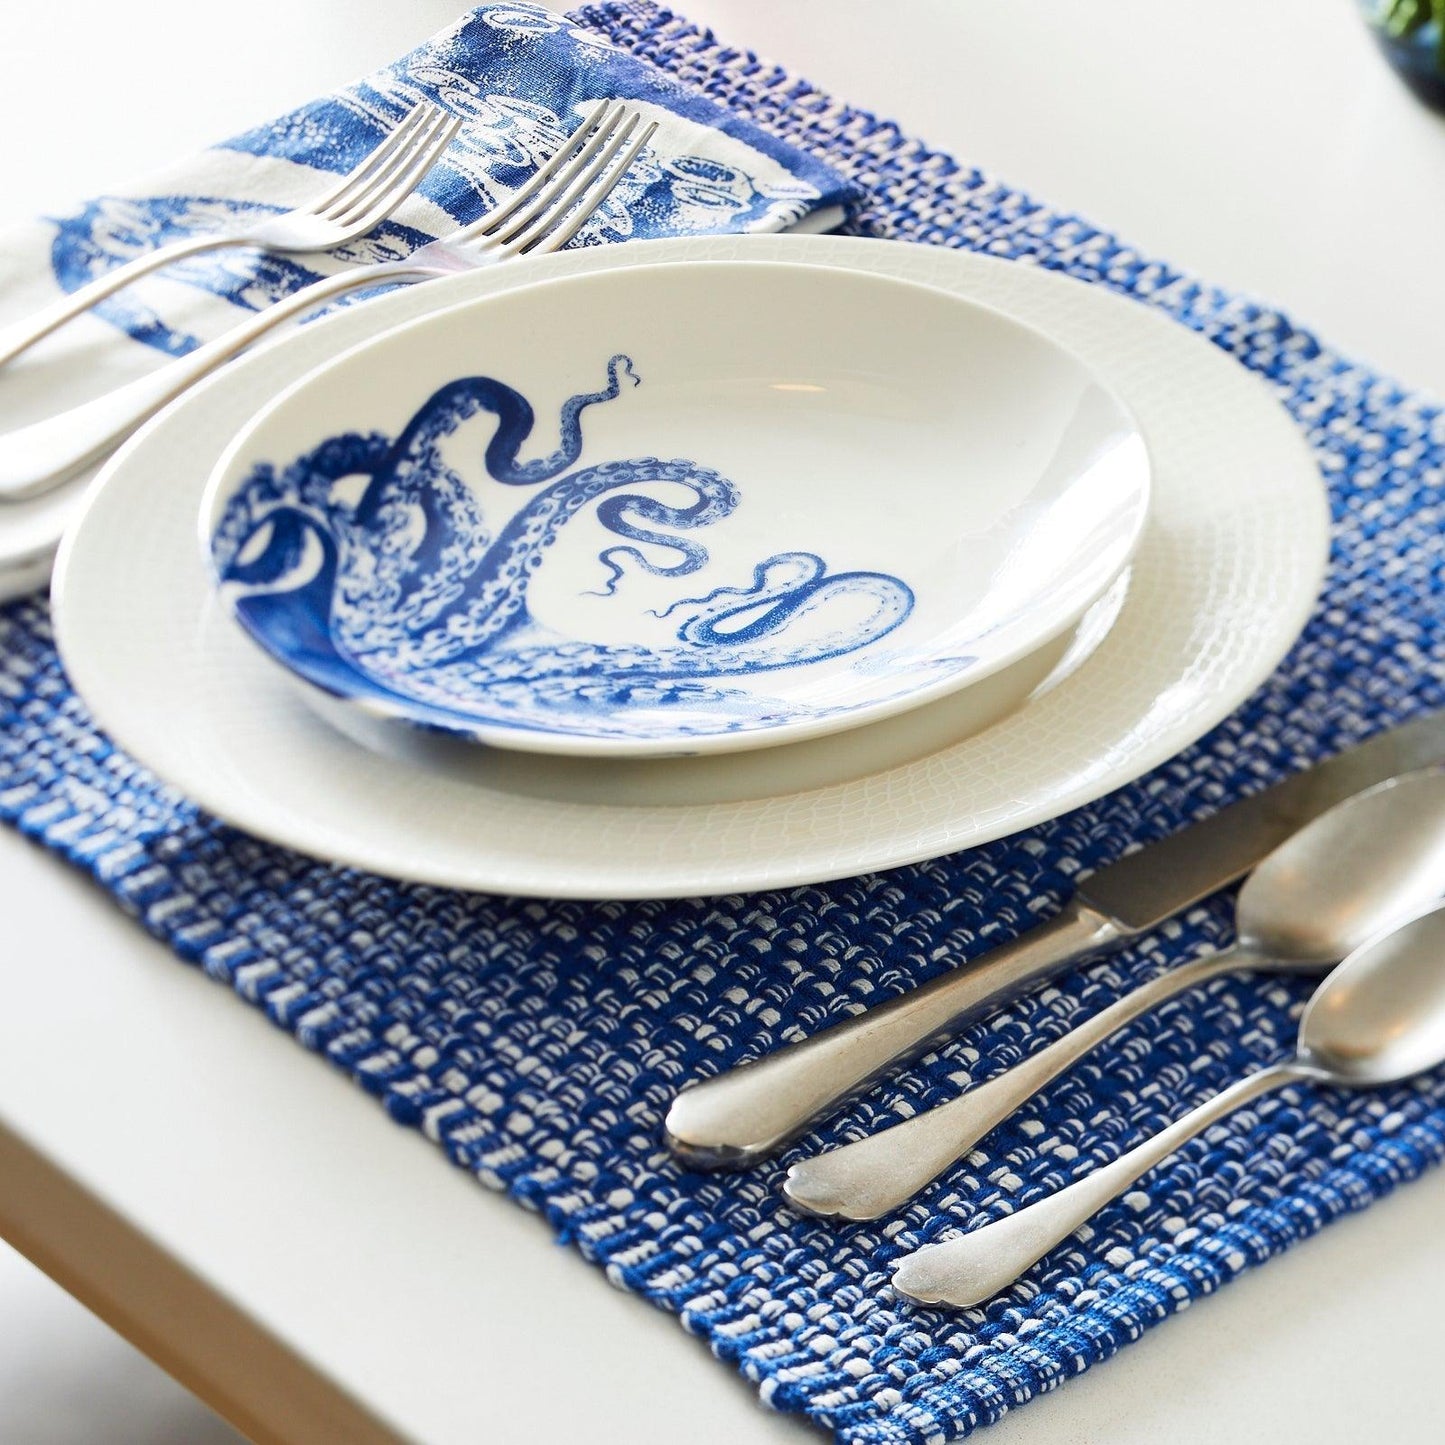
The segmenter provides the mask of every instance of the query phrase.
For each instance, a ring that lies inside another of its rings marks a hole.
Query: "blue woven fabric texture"
[[[1097,1362],[1191,1301],[1422,1171],[1445,1155],[1445,1077],[1369,1094],[1290,1089],[1256,1102],[1181,1152],[986,1310],[949,1314],[900,1304],[885,1286],[900,1253],[1041,1196],[1124,1149],[1243,1073],[1287,1055],[1309,980],[1220,978],[1119,1035],[909,1207],[881,1223],[838,1228],[791,1214],[776,1192],[791,1155],[748,1173],[707,1177],[680,1171],[658,1142],[662,1113],[680,1083],[770,1050],[1001,942],[1057,908],[1076,876],[1294,769],[1445,700],[1439,627],[1445,417],[1430,404],[1329,351],[1279,313],[1202,284],[915,141],[647,4],[582,10],[575,24],[649,60],[736,114],[821,157],[867,192],[855,231],[973,249],[1053,268],[1142,299],[1211,339],[1265,379],[1307,433],[1331,486],[1338,538],[1326,595],[1299,644],[1272,680],[1222,727],[1164,768],[1070,816],[961,856],[824,886],[703,901],[584,904],[511,900],[403,886],[299,858],[215,823],[139,769],[97,733],[59,670],[39,600],[4,611],[0,808],[15,825],[95,875],[144,925],[372,1092],[396,1120],[422,1129],[454,1163],[534,1209],[613,1281],[673,1311],[779,1408],[803,1411],[850,1442],[936,1442],[957,1438]],[[1228,900],[1213,900],[1111,960],[1077,972],[968,1031],[925,1064],[889,1081],[824,1131],[826,1142],[856,1137],[994,1074],[1138,983],[1230,937]]]

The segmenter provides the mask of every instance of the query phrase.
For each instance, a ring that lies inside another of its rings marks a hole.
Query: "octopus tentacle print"
[[[493,376],[458,377],[435,390],[393,440],[377,434],[335,436],[284,466],[258,465],[229,501],[211,543],[216,564],[244,624],[274,651],[301,659],[310,678],[337,692],[417,704],[440,726],[485,712],[490,722],[523,726],[629,735],[629,709],[707,705],[716,715],[695,730],[727,729],[729,713],[749,711],[726,680],[841,657],[885,636],[910,615],[914,594],[901,579],[876,571],[833,571],[815,552],[783,551],[753,563],[750,575],[647,611],[664,626],[652,642],[571,636],[540,618],[531,594],[548,554],[579,517],[591,517],[590,535],[625,539],[593,553],[601,586],[577,586],[576,595],[611,598],[629,577],[680,579],[709,567],[706,529],[731,515],[741,500],[738,486],[717,471],[685,458],[632,457],[577,467],[584,450],[584,414],[642,382],[627,355],[609,359],[602,388],[573,395],[558,408],[556,448],[529,461],[519,455],[537,426],[533,407],[519,391]],[[535,489],[498,527],[488,524],[483,499],[446,460],[453,447],[470,445],[463,428],[485,416],[494,423],[481,452],[487,477],[501,489]]]

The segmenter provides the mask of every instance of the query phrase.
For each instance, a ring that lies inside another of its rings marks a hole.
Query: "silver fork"
[[[423,247],[404,260],[369,264],[313,283],[195,351],[127,385],[56,416],[0,436],[0,500],[20,500],[46,492],[103,456],[168,402],[281,323],[346,292],[384,284],[418,282],[454,274],[520,256],[555,251],[566,245],[601,205],[657,130],[636,109],[602,101],[524,187],[498,210]]]
[[[281,254],[330,250],[367,233],[392,214],[410,194],[457,133],[462,120],[425,101],[413,108],[389,135],[350,172],[318,198],[288,212],[241,225],[234,229],[184,239],[132,259],[33,315],[0,330],[0,365],[9,361],[70,320],[141,277],[190,256],[217,249],[251,245]]]

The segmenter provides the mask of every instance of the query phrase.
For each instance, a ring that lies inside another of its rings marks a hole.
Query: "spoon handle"
[[[668,1146],[691,1166],[701,1168],[740,1167],[767,1156],[819,1116],[892,1065],[919,1052],[967,1020],[1000,1007],[1021,992],[1058,973],[1083,953],[1112,946],[1130,933],[1123,926],[1075,900],[1056,917],[979,961],[950,970],[931,982],[764,1057],[679,1092],[665,1121]]]
[[[1033,1096],[1124,1025],[1172,997],[1224,973],[1261,966],[1266,960],[1237,948],[1191,962],[1148,981],[1019,1064],[958,1097],[854,1143],[801,1160],[790,1167],[782,1192],[800,1209],[823,1216],[860,1220],[876,1218],[899,1206],[973,1148],[988,1133]]]
[[[1298,1062],[1288,1062],[1248,1075],[1111,1163],[1096,1170],[1054,1194],[958,1238],[919,1249],[901,1260],[892,1279],[894,1290],[914,1302],[963,1308],[979,1305],[1007,1287],[1117,1195],[1192,1138],[1235,1109],[1268,1092],[1312,1077]]]

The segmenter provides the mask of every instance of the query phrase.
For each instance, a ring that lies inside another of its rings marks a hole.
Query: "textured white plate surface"
[[[1262,385],[1216,348],[1140,305],[1049,272],[952,250],[832,237],[755,237],[652,242],[565,254],[413,288],[340,313],[232,367],[141,434],[99,478],[63,551],[56,587],[58,640],[73,681],[120,745],[213,812],[246,829],[305,852],[400,877],[459,887],[547,896],[628,897],[730,892],[843,876],[939,855],[1005,835],[1089,801],[1169,758],[1224,717],[1275,668],[1310,612],[1328,553],[1328,513],[1321,481],[1299,432]],[[947,289],[1003,310],[1069,346],[1127,402],[1141,425],[1153,463],[1153,503],[1122,608],[1107,636],[1069,676],[984,733],[854,781],[749,801],[681,805],[580,802],[560,774],[555,794],[412,759],[380,756],[315,719],[214,605],[193,538],[206,475],[238,429],[280,388],[341,349],[398,322],[480,294],[594,269],[698,258],[781,260],[854,267]]]

